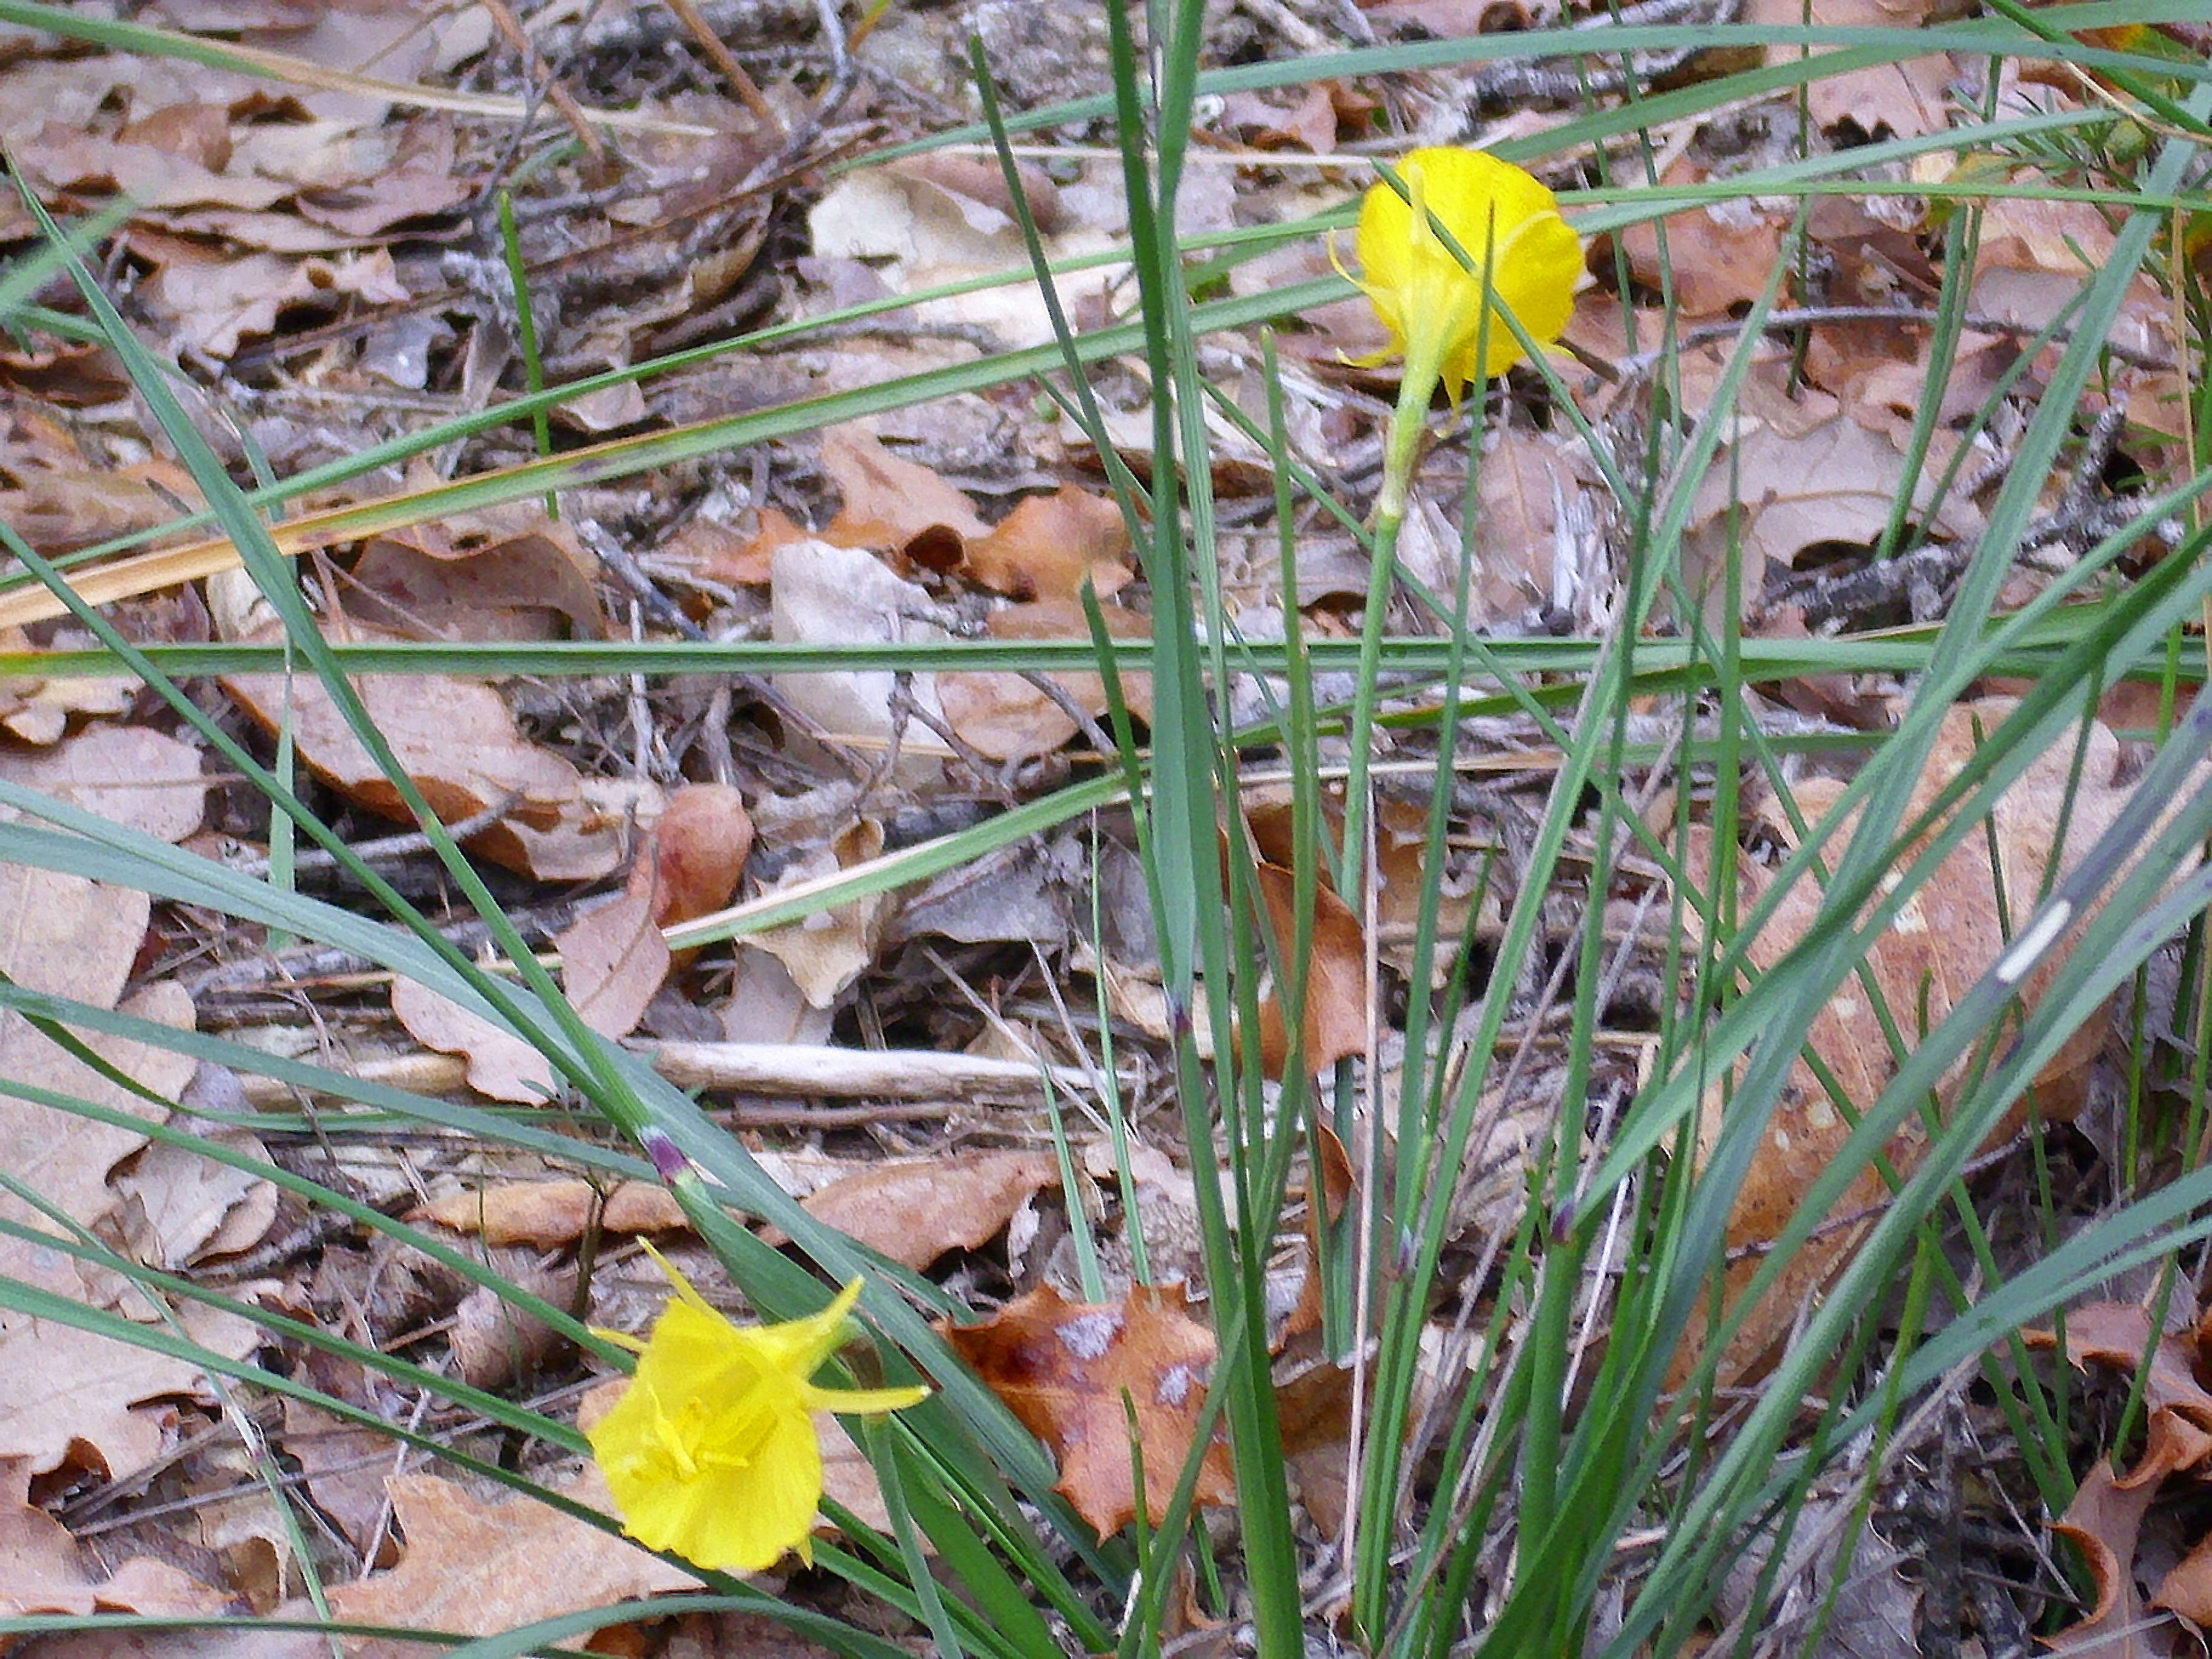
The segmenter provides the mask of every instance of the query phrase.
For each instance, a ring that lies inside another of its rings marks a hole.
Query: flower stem
[[[1370,577],[1363,619],[1354,700],[1348,732],[1350,745],[1340,890],[1349,898],[1360,890],[1365,847],[1368,781],[1382,649],[1389,600],[1396,573],[1395,546],[1408,504],[1412,475],[1441,371],[1434,350],[1409,356],[1387,439],[1370,561]]]

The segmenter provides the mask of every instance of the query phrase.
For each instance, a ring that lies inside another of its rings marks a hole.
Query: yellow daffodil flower
[[[1553,193],[1528,173],[1483,151],[1431,147],[1411,152],[1396,167],[1406,197],[1386,180],[1370,188],[1363,203],[1356,242],[1362,275],[1356,279],[1393,338],[1393,349],[1365,361],[1370,365],[1402,353],[1409,382],[1419,378],[1431,388],[1439,377],[1455,404],[1466,381],[1479,372],[1492,378],[1522,359],[1523,350],[1498,308],[1508,308],[1533,339],[1547,343],[1559,338],[1571,315],[1575,288],[1583,269],[1580,240],[1560,216]],[[1436,232],[1431,214],[1468,258],[1465,267]],[[1484,339],[1485,284],[1493,301]]]
[[[1406,515],[1419,443],[1440,381],[1455,405],[1468,379],[1498,376],[1526,355],[1508,315],[1536,343],[1556,342],[1571,316],[1583,263],[1580,239],[1561,216],[1552,191],[1528,172],[1482,151],[1440,146],[1413,150],[1396,165],[1401,191],[1388,179],[1370,189],[1362,204],[1356,240],[1360,276],[1342,272],[1364,293],[1392,338],[1392,349],[1360,362],[1369,367],[1402,354],[1405,368],[1385,443],[1358,684],[1349,729],[1355,736],[1346,796],[1345,846],[1347,860],[1363,857],[1367,767],[1386,613],[1397,569],[1395,545]]]
[[[644,1340],[606,1334],[641,1355],[629,1389],[587,1437],[629,1534],[651,1548],[672,1551],[703,1567],[738,1572],[763,1571],[791,1550],[811,1561],[811,1535],[823,1488],[822,1455],[811,1413],[824,1410],[850,1414],[884,1413],[915,1405],[929,1391],[914,1387],[846,1390],[817,1387],[811,1377],[848,1338],[848,1316],[862,1288],[855,1279],[817,1315],[787,1322],[740,1328],[711,1308],[677,1270],[654,1255],[677,1291]]]

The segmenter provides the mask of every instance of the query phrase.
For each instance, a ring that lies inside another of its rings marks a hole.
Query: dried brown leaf
[[[1103,600],[1127,585],[1135,574],[1127,563],[1131,545],[1127,524],[1112,500],[1065,484],[1054,495],[1024,497],[998,526],[968,544],[964,570],[975,582],[1017,599],[1078,599],[1087,580]]]
[[[891,453],[873,434],[856,426],[831,427],[822,435],[822,465],[842,494],[843,506],[823,535],[825,539],[847,547],[886,551],[904,551],[914,540],[933,531],[947,531],[964,543],[986,536],[988,530],[967,496],[927,466]]]
[[[591,1183],[581,1179],[502,1182],[477,1192],[461,1192],[441,1197],[410,1215],[410,1220],[427,1218],[464,1234],[479,1234],[489,1243],[501,1246],[522,1244],[544,1251],[574,1243],[586,1232],[598,1194]],[[648,1182],[624,1182],[607,1192],[599,1223],[605,1231],[620,1234],[665,1231],[689,1225],[680,1205],[665,1188]]]
[[[1028,678],[1016,673],[953,671],[936,676],[936,692],[946,721],[961,740],[992,760],[1014,760],[1051,752],[1066,744],[1081,727],[1066,708]],[[1089,623],[1078,600],[1048,599],[1013,605],[991,614],[986,623],[991,637],[1002,640],[1088,639]],[[1097,720],[1110,708],[1102,677],[1090,672],[1042,676],[1059,689],[1067,703]],[[1149,621],[1113,604],[1104,604],[1100,611],[1109,636],[1124,640],[1146,637]],[[1136,718],[1149,720],[1152,712],[1150,675],[1129,673],[1122,678],[1122,696]]]
[[[525,1497],[482,1499],[453,1482],[426,1473],[389,1476],[386,1484],[407,1547],[396,1569],[330,1589],[331,1604],[340,1618],[369,1623],[434,1628],[483,1637],[589,1607],[693,1587],[694,1577],[629,1541]],[[562,1488],[565,1497],[607,1513],[613,1508],[594,1466]],[[413,1650],[416,1644],[374,1641],[360,1649],[361,1659]]]
[[[1997,802],[1988,833],[1968,836],[1943,861],[1867,953],[1877,992],[1905,1030],[1938,1023],[2007,948],[2008,932],[2033,915],[2047,884],[2060,878],[2110,823],[2132,792],[2118,781],[2118,744],[2108,729],[2093,722],[2082,735],[2075,780],[2076,744],[2063,738],[2041,753]],[[1729,1224],[1728,1296],[1733,1300],[1764,1262],[1757,1249],[1787,1226],[1808,1188],[1825,1171],[1852,1131],[1815,1073],[1801,1057],[1749,1168]],[[1877,1170],[1863,1170],[1832,1212],[1832,1224],[1803,1245],[1731,1346],[1723,1370],[1736,1375],[1757,1368],[1856,1246],[1890,1190]],[[1854,1109],[1870,1106],[1889,1081],[1892,1050],[1876,1010],[1856,980],[1848,981],[1814,1019],[1808,1038]],[[1948,714],[1906,809],[1908,822],[1923,811],[1973,757],[1980,732],[1996,729],[2014,705],[1992,700],[1958,707]],[[2094,1014],[2084,1021],[2033,1084],[2033,1105],[2045,1117],[2066,1117],[2078,1108],[2087,1069],[2107,1034]],[[1802,939],[1820,911],[1820,887],[1808,880],[1794,886],[1747,951],[1758,970],[1773,968]],[[1926,1130],[1916,1119],[1893,1138],[1887,1152],[1893,1170],[1909,1176],[1926,1152]],[[1702,1140],[1709,1147],[1721,1131],[1726,1091],[1716,1086],[1706,1097]],[[1799,793],[1808,821],[1817,822],[1838,790],[1817,782]],[[2032,1009],[2057,969],[2056,955],[2021,984],[2021,1000]],[[1992,1140],[2008,1139],[2025,1120],[2030,1103],[2021,1101],[1998,1127]],[[1763,868],[1745,866],[1747,909],[1771,879]],[[1938,1085],[1945,1099],[1960,1085],[1967,1059]],[[1701,1346],[1694,1339],[1677,1359],[1679,1376]],[[1991,879],[1992,848],[2002,865],[2002,893]]]
[[[590,1028],[607,1037],[622,1037],[633,1030],[668,975],[672,953],[653,920],[652,898],[645,892],[630,890],[583,914],[554,937],[562,957],[563,988],[568,1000]]]
[[[227,1610],[227,1595],[174,1567],[140,1554],[126,1560],[112,1574],[95,1576],[75,1538],[60,1521],[27,1502],[32,1467],[20,1459],[0,1459],[0,1616],[18,1617],[52,1613],[82,1617],[98,1612],[188,1618],[218,1616]]]
[[[880,895],[844,904],[793,923],[751,934],[750,946],[775,957],[786,968],[807,1003],[824,1009],[875,960],[893,901]],[[837,836],[828,848],[793,861],[769,892],[871,860],[882,853],[883,827],[872,819],[856,823]]]
[[[2063,1653],[2095,1659],[2154,1659],[2163,1650],[2153,1642],[2154,1631],[2131,1570],[2141,1525],[2156,1491],[2154,1484],[2130,1489],[2119,1484],[2106,1460],[2094,1458],[2063,1516],[2052,1529],[2075,1544],[2091,1573],[2095,1601],[2087,1614],[2052,1639]]]
[[[183,841],[198,829],[204,815],[208,787],[198,748],[149,727],[103,725],[88,726],[67,742],[40,751],[0,750],[0,777],[58,799],[114,822],[173,843]]]
[[[370,675],[357,681],[357,690],[398,762],[442,819],[450,823],[476,816],[517,795],[508,815],[471,840],[471,849],[520,872],[546,880],[588,880],[611,873],[621,861],[622,824],[590,806],[576,769],[553,751],[525,739],[497,691],[473,681],[437,677]],[[258,674],[229,677],[224,683],[233,697],[266,730],[288,726],[303,762],[319,776],[362,806],[387,817],[405,818],[405,805],[318,681]]]
[[[898,1160],[872,1164],[833,1181],[803,1200],[809,1214],[908,1267],[921,1272],[951,1249],[977,1248],[1003,1231],[1015,1213],[1040,1190],[1059,1184],[1058,1162],[1048,1153],[1015,1151],[980,1151],[923,1159]]]
[[[391,1004],[394,1015],[415,1039],[440,1052],[465,1055],[470,1087],[491,1098],[522,1103],[541,1103],[555,1093],[555,1079],[550,1062],[539,1051],[513,1032],[409,980],[400,979],[392,984]]]
[[[1058,1489],[1103,1536],[1117,1532],[1137,1515],[1131,1423],[1142,1449],[1145,1514],[1153,1519],[1161,1515],[1192,1450],[1217,1349],[1212,1331],[1189,1316],[1183,1288],[1136,1286],[1118,1303],[1076,1304],[1045,1285],[1008,1304],[988,1322],[950,1329],[947,1340],[1030,1429],[1053,1447],[1061,1462]],[[1195,1501],[1210,1506],[1235,1502],[1227,1443],[1217,1436],[1202,1453]]]
[[[458,544],[451,535],[417,529],[374,538],[350,572],[355,586],[346,599],[348,613],[368,625],[416,640],[535,641],[562,637],[564,631],[581,638],[602,638],[606,630],[594,583],[595,568],[567,526],[548,522],[533,530],[486,544]]]
[[[651,884],[653,922],[663,927],[674,927],[727,907],[734,898],[754,842],[754,829],[741,792],[727,785],[687,784],[674,790],[653,831],[647,858],[641,856],[630,878],[632,885]]]
[[[1304,957],[1304,1066],[1309,1071],[1326,1071],[1339,1060],[1366,1053],[1372,995],[1364,930],[1347,904],[1331,890],[1317,888],[1310,946]],[[1263,863],[1255,872],[1279,961],[1291,963],[1297,945],[1295,878],[1291,869]],[[1280,1002],[1285,988],[1279,981],[1261,998],[1259,1034],[1260,1059],[1267,1076],[1279,1078],[1289,1058],[1289,1036]]]

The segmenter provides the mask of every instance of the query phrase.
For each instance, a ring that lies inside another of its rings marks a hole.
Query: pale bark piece
[[[779,643],[839,646],[942,641],[950,637],[945,628],[925,620],[935,608],[928,591],[896,575],[871,552],[810,539],[777,548],[771,557],[771,618],[774,639]],[[791,706],[834,738],[887,742],[894,729],[893,700],[899,678],[888,669],[775,675],[775,690]],[[932,676],[916,675],[908,692],[927,714],[939,713]],[[933,736],[919,727],[906,733],[907,744],[943,748]]]
[[[867,1050],[775,1042],[690,1042],[669,1041],[642,1046],[661,1076],[687,1090],[724,1090],[784,1097],[830,1097],[839,1098],[1030,1105],[1042,1104],[1048,1086],[1061,1094],[1091,1091],[1094,1080],[1078,1068],[993,1057],[906,1049]]]
[[[403,979],[393,981],[391,1001],[394,1015],[413,1036],[431,1048],[466,1057],[469,1085],[489,1097],[520,1103],[537,1103],[550,1098],[555,1091],[555,1073],[548,1059],[520,1037],[413,981]]]
[[[471,849],[520,872],[546,880],[589,880],[611,873],[620,863],[623,824],[588,805],[578,770],[555,753],[523,738],[499,693],[487,686],[459,678],[373,675],[361,678],[356,688],[397,759],[440,817],[449,823],[476,816],[518,795],[505,817],[471,839]],[[225,679],[226,689],[256,720],[272,732],[289,726],[303,761],[317,775],[368,810],[404,820],[406,807],[319,682],[307,677],[242,674]]]

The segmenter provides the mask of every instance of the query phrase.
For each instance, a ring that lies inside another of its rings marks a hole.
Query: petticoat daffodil
[[[1363,203],[1355,244],[1362,273],[1355,279],[1393,338],[1392,349],[1359,362],[1368,367],[1402,354],[1406,368],[1388,453],[1381,509],[1383,517],[1402,517],[1413,451],[1435,387],[1441,381],[1455,404],[1470,378],[1498,376],[1526,355],[1503,313],[1509,311],[1532,338],[1546,343],[1558,339],[1572,313],[1575,287],[1583,270],[1580,239],[1561,217],[1553,192],[1528,173],[1485,152],[1459,148],[1427,148],[1411,152],[1396,165],[1405,197],[1386,179],[1370,189]],[[1438,223],[1468,258],[1464,265],[1435,229]]]
[[[1364,855],[1366,785],[1386,613],[1396,574],[1395,543],[1406,514],[1415,459],[1439,382],[1456,404],[1468,379],[1499,375],[1525,355],[1507,314],[1535,342],[1558,339],[1571,317],[1583,264],[1580,239],[1560,216],[1553,194],[1530,173],[1481,150],[1442,147],[1414,149],[1395,167],[1403,195],[1388,179],[1370,189],[1363,203],[1355,243],[1362,273],[1351,280],[1365,294],[1391,337],[1393,348],[1361,362],[1368,367],[1402,354],[1405,368],[1386,441],[1354,702],[1348,730],[1355,735],[1346,788],[1345,853],[1355,868]]]
[[[787,1322],[739,1328],[708,1305],[675,1268],[654,1255],[677,1291],[643,1340],[605,1332],[641,1356],[628,1389],[587,1436],[629,1534],[651,1548],[673,1552],[705,1568],[742,1572],[764,1570],[793,1549],[811,1562],[811,1534],[823,1488],[822,1455],[811,1413],[823,1410],[851,1414],[886,1413],[917,1404],[929,1391],[918,1386],[852,1391],[817,1387],[810,1379],[849,1335],[848,1316],[862,1286],[854,1279],[819,1314]]]

